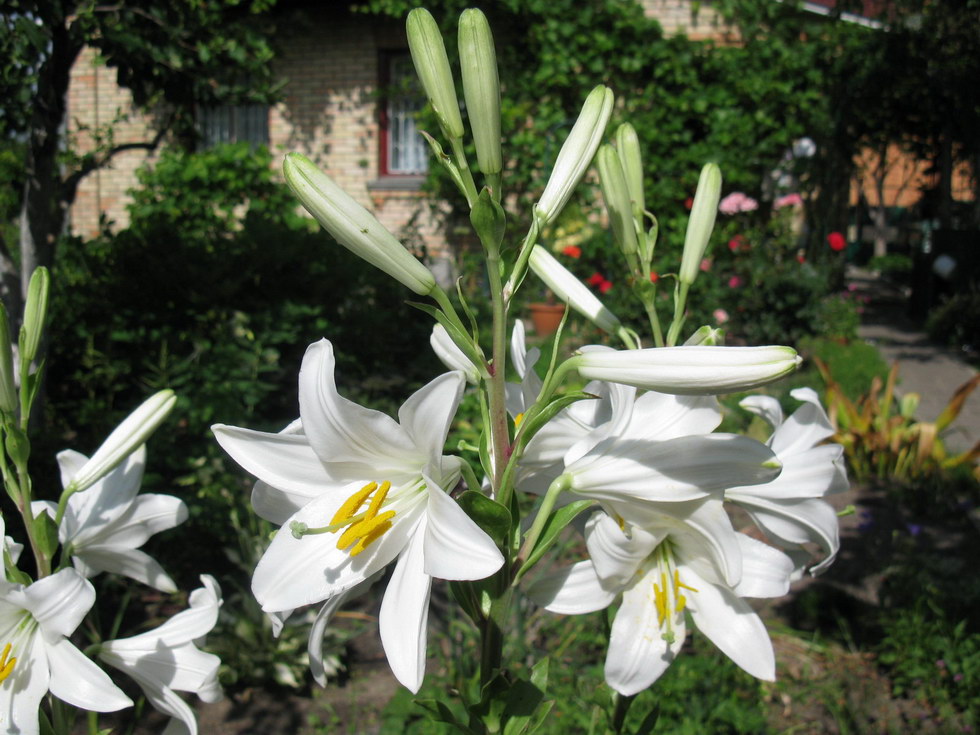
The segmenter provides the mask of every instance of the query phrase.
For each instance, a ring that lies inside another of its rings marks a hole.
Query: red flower
[[[685,200],[684,205],[687,210],[691,210],[693,206],[693,197],[689,197]]]
[[[801,252],[797,254],[796,258],[797,262],[801,264],[805,263],[805,258],[804,254]]]
[[[607,293],[611,289],[613,285],[611,281],[605,280],[598,285],[598,290],[603,294]]]
[[[748,241],[744,236],[739,234],[734,236],[729,242],[728,245],[729,249],[733,252],[737,252],[741,249],[748,247]]]
[[[582,253],[581,247],[573,245],[563,247],[562,253],[567,256],[576,259],[580,257]]]
[[[601,285],[606,280],[604,276],[598,272],[594,272],[586,281],[587,284],[594,287]]]
[[[650,281],[654,283],[657,283],[660,279],[660,278],[659,274],[655,271],[651,271],[650,274]]]
[[[839,232],[834,231],[827,236],[827,242],[830,248],[836,252],[840,252],[846,248],[847,244],[845,237]]]
[[[743,282],[741,278],[737,275],[733,275],[728,281],[729,288],[738,288],[742,286]]]

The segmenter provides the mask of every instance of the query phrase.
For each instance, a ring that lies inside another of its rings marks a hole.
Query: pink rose
[[[729,288],[740,288],[743,284],[743,280],[737,275],[733,275],[728,281]]]
[[[754,211],[758,208],[758,202],[752,198],[741,192],[733,192],[721,200],[718,208],[721,213],[727,215],[733,215],[738,213]]]
[[[730,318],[728,312],[720,308],[713,311],[713,317],[717,324],[721,325],[726,323]]]
[[[798,206],[803,204],[802,197],[797,193],[791,193],[776,199],[773,205],[774,209],[779,209],[790,206]]]

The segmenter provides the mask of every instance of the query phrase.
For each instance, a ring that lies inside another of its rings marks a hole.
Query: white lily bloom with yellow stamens
[[[74,569],[68,568],[34,582],[30,586],[0,582],[0,644],[3,648],[0,658],[0,722],[4,732],[34,735],[40,731],[38,708],[47,691],[72,706],[98,712],[109,712],[132,706],[133,702],[115,685],[107,674],[68,640],[95,602],[96,593],[91,584]]]
[[[601,610],[620,599],[620,606],[614,618],[605,665],[605,681],[616,691],[628,697],[646,689],[664,673],[683,645],[686,636],[688,612],[697,628],[740,667],[757,678],[773,681],[775,674],[774,652],[764,624],[743,597],[775,597],[786,593],[793,563],[779,551],[742,534],[736,534],[736,559],[730,565],[741,570],[734,584],[725,571],[718,568],[713,529],[726,526],[715,521],[726,514],[717,499],[697,503],[683,504],[684,513],[647,517],[641,526],[620,522],[605,513],[595,513],[586,525],[586,538],[590,559],[539,581],[530,588],[530,597],[550,611],[562,614],[581,614]]]
[[[398,559],[381,608],[380,629],[383,645],[394,674],[409,690],[418,691],[424,674],[427,610],[432,577],[465,581],[485,578],[501,567],[503,557],[493,542],[447,494],[460,477],[460,459],[441,454],[465,383],[461,372],[445,373],[416,392],[399,409],[398,420],[340,397],[334,381],[335,360],[331,343],[323,340],[308,347],[299,376],[300,420],[278,435],[216,424],[213,430],[220,444],[240,465],[260,480],[252,494],[257,513],[283,524],[255,570],[251,589],[266,612],[277,612],[323,601],[350,589]]]
[[[792,397],[804,403],[785,421],[779,402],[770,396],[751,396],[743,400],[740,405],[763,418],[775,428],[767,443],[784,467],[779,477],[766,484],[728,488],[725,493],[726,499],[743,507],[767,536],[784,547],[797,564],[797,573],[801,572],[810,559],[809,552],[801,548],[801,544],[814,543],[820,546],[826,554],[825,558],[810,570],[812,574],[819,574],[832,564],[839,549],[839,520],[833,507],[822,499],[826,495],[843,491],[849,487],[843,460],[843,446],[823,443],[835,433],[815,391],[809,388],[791,390]]]
[[[137,682],[153,707],[172,718],[165,731],[166,735],[198,735],[197,719],[192,709],[175,691],[195,692],[204,702],[216,702],[223,697],[217,678],[220,660],[216,655],[202,651],[195,644],[214,628],[222,601],[220,587],[211,575],[201,575],[202,586],[190,593],[188,609],[178,613],[156,628],[131,637],[107,641],[101,644],[98,656],[101,661],[127,674]]]

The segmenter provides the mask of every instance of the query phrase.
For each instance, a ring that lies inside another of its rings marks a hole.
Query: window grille
[[[229,105],[213,107],[201,107],[198,111],[198,122],[202,148],[210,148],[223,143],[248,142],[254,145],[267,145],[269,141],[269,109],[267,105],[252,104],[235,106]]]
[[[388,65],[387,95],[385,108],[386,114],[382,117],[385,155],[384,173],[398,175],[413,175],[424,174],[427,170],[427,145],[418,130],[415,115],[424,107],[425,99],[419,87],[410,57],[404,54],[390,57]]]

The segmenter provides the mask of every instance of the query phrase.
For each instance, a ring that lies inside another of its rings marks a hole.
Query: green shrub
[[[976,353],[980,348],[980,286],[975,285],[970,288],[953,295],[934,308],[927,317],[927,330],[931,339],[943,345]]]

